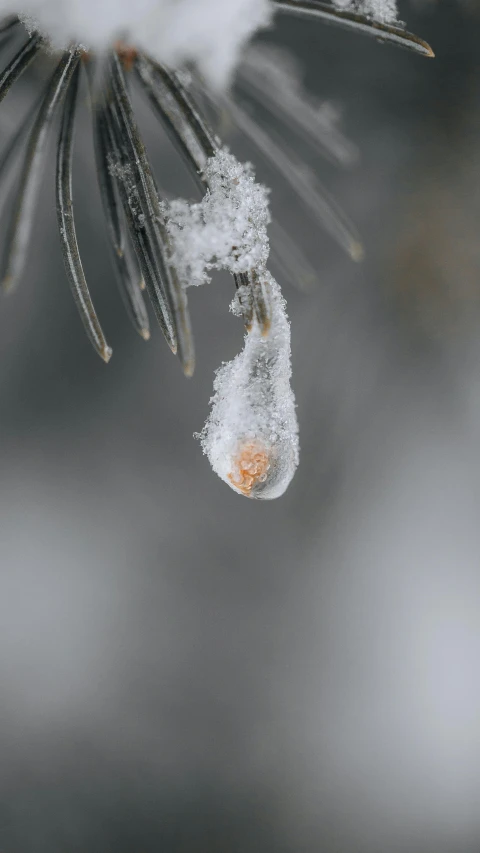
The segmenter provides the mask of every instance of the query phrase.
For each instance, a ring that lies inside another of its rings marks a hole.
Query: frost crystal
[[[94,50],[106,50],[115,39],[120,38],[151,54],[158,60],[172,67],[177,67],[186,62],[195,62],[210,83],[218,88],[227,84],[237,62],[241,49],[257,29],[267,25],[272,14],[269,0],[0,0],[0,14],[17,13],[47,36],[54,48],[66,48],[72,40]]]
[[[279,285],[266,271],[263,282],[270,291],[272,316],[269,334],[263,334],[258,322],[254,321],[250,332],[246,335],[243,351],[230,362],[222,365],[217,372],[214,387],[215,394],[211,401],[212,409],[200,437],[203,449],[217,475],[239,493],[251,498],[272,499],[282,495],[291,481],[298,463],[298,430],[293,393],[290,386],[291,367],[290,354],[290,327]]]
[[[397,5],[396,0],[333,0],[335,6],[341,10],[357,11],[381,23],[387,23],[391,24],[397,21]]]
[[[225,147],[207,161],[204,174],[209,188],[201,202],[194,205],[179,199],[163,205],[168,231],[172,244],[172,262],[185,286],[202,284],[211,279],[207,271],[214,269],[225,269],[235,274],[265,267],[269,252],[267,226],[270,221],[267,188],[256,183],[251,165],[240,163]]]

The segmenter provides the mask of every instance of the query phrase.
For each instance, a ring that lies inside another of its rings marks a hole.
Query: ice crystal
[[[298,430],[293,393],[290,386],[291,366],[290,341],[290,327],[283,298],[278,283],[265,271],[262,276],[270,294],[272,314],[269,331],[266,335],[256,320],[246,335],[243,351],[230,362],[223,364],[216,373],[211,411],[200,437],[203,449],[217,475],[239,493],[251,498],[272,499],[282,495],[290,483],[298,464]]]
[[[353,10],[365,15],[381,23],[394,23],[397,19],[397,5],[396,0],[333,0],[335,6],[340,9],[352,11]]]
[[[257,268],[264,268],[268,258],[269,250],[267,228],[270,218],[268,203],[268,190],[260,184],[256,183],[251,164],[241,164],[226,148],[221,148],[206,164],[204,175],[209,188],[201,202],[194,205],[179,199],[163,205],[172,246],[172,261],[184,286],[199,285],[210,280],[209,271],[213,269],[226,269],[236,275]]]

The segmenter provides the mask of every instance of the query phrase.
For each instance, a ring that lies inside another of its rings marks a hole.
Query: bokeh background
[[[316,275],[308,293],[297,291],[286,273],[282,279],[292,325],[293,373],[301,435],[301,465],[285,497],[271,503],[251,502],[231,492],[212,472],[193,433],[204,425],[215,367],[240,350],[243,329],[228,311],[233,286],[226,277],[190,294],[198,361],[196,376],[187,382],[156,329],[147,345],[131,330],[116,291],[96,187],[87,106],[82,105],[75,154],[75,193],[78,231],[87,277],[114,355],[106,367],[86,339],[68,288],[56,235],[51,152],[24,285],[0,307],[0,851],[6,853],[361,853],[477,853],[480,848],[480,98],[478,5],[441,1],[401,7],[402,17],[435,48],[432,62],[346,32],[284,16],[261,40],[290,49],[303,62],[308,90],[342,108],[344,130],[362,152],[358,163],[342,172],[299,143],[296,148],[356,222],[367,249],[363,265],[352,263],[306,214],[287,185],[239,134],[225,134],[236,155],[254,160],[258,177],[272,186],[272,210],[305,254]],[[191,178],[141,100],[137,109],[159,177],[169,193],[191,195]],[[35,65],[2,105],[0,129],[5,139],[30,104],[49,65]]]

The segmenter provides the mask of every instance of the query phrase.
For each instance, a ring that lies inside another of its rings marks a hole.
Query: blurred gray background
[[[301,465],[285,497],[271,503],[251,502],[233,493],[213,474],[193,434],[206,419],[214,369],[241,349],[242,326],[227,312],[233,289],[227,277],[190,293],[198,361],[195,377],[187,382],[156,329],[147,345],[130,329],[113,278],[95,179],[87,107],[81,106],[75,156],[75,194],[79,240],[93,297],[114,353],[108,367],[101,363],[86,339],[68,288],[56,235],[52,150],[24,284],[0,311],[0,848],[3,853],[311,853],[477,853],[480,848],[480,250],[480,129],[479,68],[480,20],[476,4],[441,3],[401,8],[402,17],[435,48],[436,60],[428,61],[362,37],[285,16],[262,39],[292,50],[303,61],[308,89],[343,108],[343,129],[361,150],[361,161],[345,172],[313,156],[307,145],[296,147],[357,224],[366,245],[364,264],[353,264],[307,216],[286,184],[239,135],[226,137],[236,155],[254,160],[259,178],[272,186],[272,210],[305,253],[318,278],[306,295],[281,278],[292,324],[293,373],[301,435]],[[175,195],[191,195],[191,178],[141,100],[137,111],[161,181]],[[0,129],[6,139],[50,66],[38,64],[2,105]]]

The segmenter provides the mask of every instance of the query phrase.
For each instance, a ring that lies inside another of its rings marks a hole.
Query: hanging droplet
[[[290,483],[298,464],[298,432],[294,396],[290,386],[291,367],[290,352],[290,329],[280,288],[268,273],[262,271],[262,284],[270,290],[271,322],[267,334],[256,318],[246,338],[243,351],[217,371],[210,415],[200,436],[203,448],[215,472],[237,492],[251,498],[272,499],[282,495]]]

